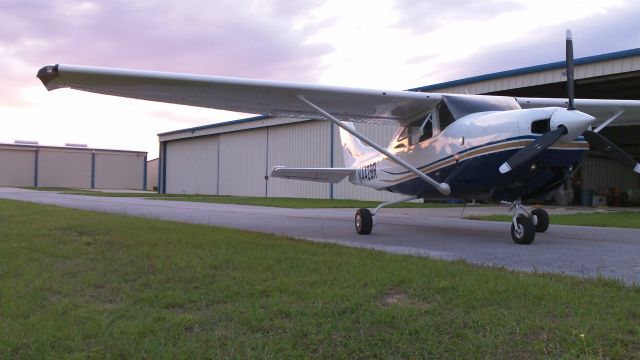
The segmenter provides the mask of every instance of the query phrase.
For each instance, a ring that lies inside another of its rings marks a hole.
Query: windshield
[[[491,96],[455,95],[444,95],[443,100],[440,104],[439,111],[440,129],[442,130],[456,120],[473,113],[491,111],[497,111],[516,110],[521,108],[515,99],[511,97]]]

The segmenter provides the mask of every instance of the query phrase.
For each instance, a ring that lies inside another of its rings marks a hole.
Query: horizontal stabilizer
[[[279,166],[275,166],[271,173],[271,177],[275,177],[311,181],[330,183],[337,183],[341,181],[346,177],[355,172],[357,170],[350,168],[290,168]]]

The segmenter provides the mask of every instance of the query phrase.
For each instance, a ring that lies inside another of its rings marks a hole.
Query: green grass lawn
[[[631,228],[640,228],[640,212],[621,211],[617,212],[605,212],[589,213],[562,215],[550,215],[550,223],[553,224],[587,226],[612,227]],[[511,222],[513,217],[506,215],[490,215],[488,216],[475,216],[467,217],[468,219],[477,220],[502,221]]]
[[[105,214],[11,201],[0,199],[0,359],[48,358],[57,359],[113,358],[186,359],[213,358],[498,358],[502,359],[555,358],[640,358],[640,289],[607,280],[588,280],[556,275],[524,273],[414,257],[295,240],[258,233]]]

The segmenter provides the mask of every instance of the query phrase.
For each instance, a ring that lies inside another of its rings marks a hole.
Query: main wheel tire
[[[355,225],[357,233],[361,235],[367,235],[371,233],[373,225],[373,218],[370,211],[366,208],[362,208],[357,211],[355,217]]]
[[[517,228],[512,221],[511,230],[511,234],[512,238],[515,243],[523,245],[527,245],[532,243],[535,237],[536,229],[531,219],[525,216],[521,215],[516,218]]]
[[[537,222],[535,225],[536,232],[544,232],[548,229],[549,225],[549,217],[548,213],[543,209],[537,208],[531,211],[532,215],[537,217]]]

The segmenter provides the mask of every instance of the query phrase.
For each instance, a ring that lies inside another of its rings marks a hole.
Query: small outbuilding
[[[24,143],[8,144],[0,144],[0,186],[25,187],[46,187],[96,189],[122,189],[141,190],[145,189],[147,170],[147,152],[120,150],[89,148],[85,145],[55,146],[43,146],[36,143]]]

